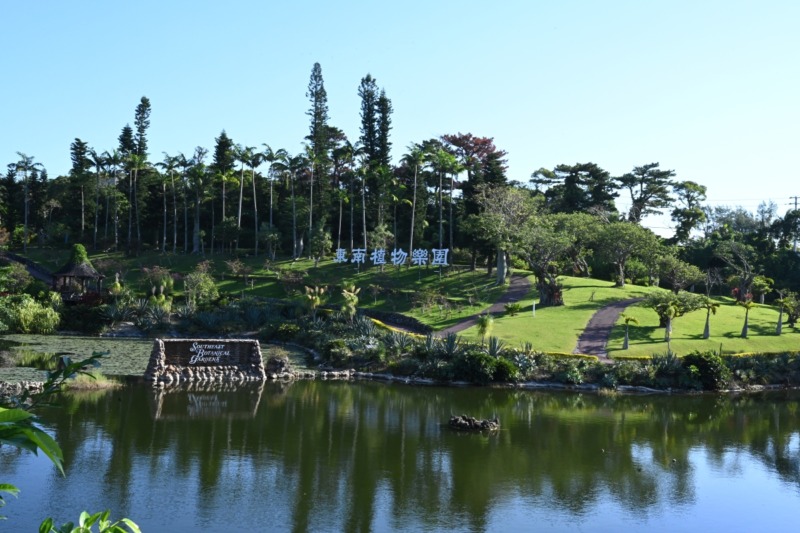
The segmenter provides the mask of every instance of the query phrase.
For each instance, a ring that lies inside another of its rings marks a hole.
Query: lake
[[[23,490],[1,510],[9,519],[0,523],[1,531],[35,531],[43,517],[52,516],[59,523],[77,519],[80,511],[111,509],[113,517],[131,517],[146,531],[532,531],[753,531],[795,527],[800,501],[800,421],[797,392],[728,396],[622,396],[484,388],[425,387],[369,382],[342,382],[317,380],[229,389],[188,388],[159,391],[142,384],[130,384],[121,390],[61,398],[61,407],[43,411],[43,422],[64,449],[66,477],[60,476],[48,460],[4,447],[0,451],[1,482],[14,483]],[[451,413],[501,418],[501,431],[483,434],[457,433],[446,426]]]

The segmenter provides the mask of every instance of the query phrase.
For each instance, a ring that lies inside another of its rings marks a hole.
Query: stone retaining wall
[[[257,340],[247,339],[155,339],[148,366],[144,375],[145,379],[157,383],[172,384],[192,382],[233,382],[264,381],[266,377],[260,346]]]

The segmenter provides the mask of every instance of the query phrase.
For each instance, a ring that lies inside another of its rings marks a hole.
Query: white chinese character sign
[[[371,253],[370,258],[373,264],[378,265],[386,265],[385,254],[385,249],[376,249]]]
[[[434,266],[448,266],[447,259],[449,249],[432,249],[433,259],[431,265]]]
[[[359,266],[366,263],[368,257],[372,264],[382,266],[387,264],[387,250],[382,248],[375,249],[370,252],[365,248],[355,248],[351,250],[349,260],[346,249],[337,248],[333,259],[333,263],[351,263]],[[434,248],[430,250],[419,248],[410,251],[410,261],[411,265],[420,267],[425,266],[449,266],[448,260],[449,248],[438,249]],[[404,266],[409,259],[409,253],[402,249],[395,248],[389,255],[388,262],[395,266]]]
[[[338,248],[335,253],[334,262],[335,263],[346,263],[348,260],[346,254],[346,250],[342,248]]]
[[[422,266],[427,264],[429,256],[428,251],[424,249],[416,249],[412,251],[411,262],[414,266]]]
[[[391,263],[396,266],[404,265],[408,257],[408,253],[401,249],[394,249],[390,256]]]

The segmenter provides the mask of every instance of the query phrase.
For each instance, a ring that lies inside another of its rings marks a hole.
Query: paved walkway
[[[512,276],[508,288],[504,294],[492,305],[484,310],[480,313],[467,318],[460,322],[442,330],[437,333],[440,336],[444,336],[450,333],[457,333],[462,331],[477,324],[478,319],[481,314],[489,313],[497,315],[505,312],[505,304],[521,300],[527,295],[532,285],[526,276]]]
[[[606,346],[612,329],[620,315],[625,308],[637,302],[641,301],[641,298],[636,298],[615,302],[603,307],[596,311],[580,336],[576,347],[573,353],[577,353],[597,356],[608,360],[608,355],[606,350]]]
[[[34,262],[28,259],[11,252],[5,251],[1,253],[7,260],[14,261],[24,265],[29,273],[36,279],[45,283],[51,286],[53,285],[53,276],[43,268]]]

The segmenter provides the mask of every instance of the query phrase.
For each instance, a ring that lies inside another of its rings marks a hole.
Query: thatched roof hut
[[[54,284],[54,288],[63,292],[75,291],[83,293],[90,289],[99,290],[101,282],[104,276],[96,270],[85,256],[85,250],[82,255],[79,253],[74,253],[68,263],[63,267],[53,274]],[[93,283],[94,287],[89,286]]]

